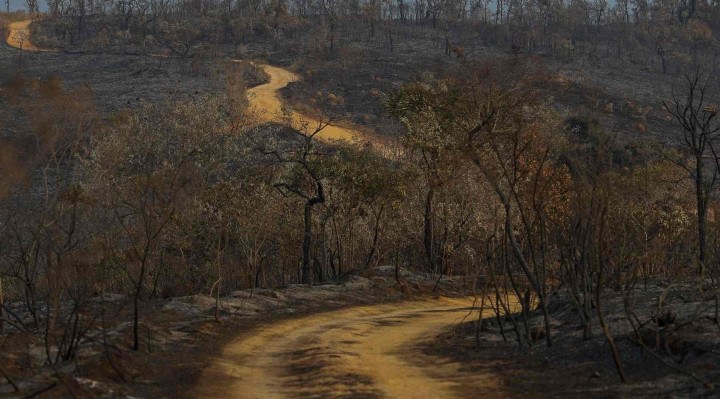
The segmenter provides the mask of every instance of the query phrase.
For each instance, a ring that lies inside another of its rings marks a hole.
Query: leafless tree
[[[38,0],[26,0],[26,4],[28,8],[28,13],[32,15],[33,14],[39,14],[39,4]]]
[[[323,204],[326,199],[323,177],[320,173],[319,162],[328,154],[319,150],[316,137],[331,122],[320,120],[313,126],[306,122],[296,129],[292,129],[293,141],[290,149],[269,148],[268,143],[261,143],[257,146],[262,154],[270,156],[272,161],[285,165],[289,168],[288,172],[272,185],[283,195],[294,195],[304,200],[303,222],[304,228],[302,248],[302,263],[300,273],[301,281],[306,284],[311,284],[313,280],[312,273],[314,235],[313,230],[313,210],[316,205]]]
[[[720,150],[717,146],[717,142],[720,137],[720,121],[718,117],[719,109],[715,102],[716,75],[712,73],[705,73],[699,67],[683,74],[680,88],[674,92],[671,100],[664,102],[664,107],[675,119],[681,129],[676,140],[684,154],[692,161],[688,164],[685,159],[678,160],[678,164],[684,167],[695,186],[696,216],[698,242],[697,257],[699,275],[703,275],[707,266],[707,215],[710,198],[718,182],[719,171],[717,161]]]

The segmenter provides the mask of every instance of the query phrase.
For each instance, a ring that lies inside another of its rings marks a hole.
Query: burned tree
[[[685,169],[693,183],[695,191],[697,234],[698,241],[697,254],[698,271],[701,276],[705,273],[707,258],[707,216],[710,197],[717,185],[719,175],[717,142],[720,137],[720,121],[718,117],[718,106],[712,103],[713,74],[703,72],[699,67],[689,72],[684,73],[681,82],[681,87],[674,92],[671,100],[664,102],[664,107],[672,116],[681,128],[678,133],[677,142],[684,157],[675,161]]]
[[[296,196],[304,200],[303,227],[302,260],[300,278],[303,284],[312,284],[312,270],[313,256],[312,252],[314,239],[313,228],[313,210],[316,205],[322,204],[326,201],[322,172],[321,159],[328,154],[318,151],[316,137],[330,122],[321,120],[312,128],[304,121],[298,129],[290,129],[292,136],[288,143],[272,145],[276,148],[270,148],[266,143],[262,143],[258,146],[261,153],[270,157],[271,162],[283,165],[285,169],[278,180],[273,185],[283,196]],[[321,266],[316,264],[316,273],[322,279],[322,274],[317,269]]]

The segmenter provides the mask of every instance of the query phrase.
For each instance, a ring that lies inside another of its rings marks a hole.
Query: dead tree
[[[316,205],[324,203],[326,199],[322,176],[320,174],[318,160],[324,154],[317,151],[315,137],[331,122],[319,120],[315,127],[310,130],[308,124],[304,123],[299,129],[293,129],[295,144],[287,150],[275,149],[267,149],[265,145],[260,145],[259,149],[262,154],[271,156],[273,162],[288,165],[291,171],[272,185],[284,196],[296,196],[304,199],[304,208],[303,221],[304,229],[302,249],[301,281],[305,284],[312,284],[312,272],[311,264],[313,260],[312,248],[314,240],[313,227],[313,210]],[[321,277],[321,273],[316,273]]]
[[[698,245],[697,251],[697,258],[700,276],[704,274],[706,265],[707,227],[707,214],[710,197],[718,182],[719,160],[718,154],[717,141],[720,136],[720,120],[718,120],[718,106],[712,103],[711,94],[712,74],[705,73],[698,68],[683,74],[681,89],[674,92],[671,101],[664,101],[664,106],[682,128],[677,141],[683,153],[692,160],[689,165],[684,158],[676,162],[685,169],[694,183],[696,204]]]
[[[0,273],[0,334],[4,334],[4,320],[3,322],[4,314],[4,298],[2,282],[2,276]]]
[[[33,15],[33,14],[38,15],[39,15],[39,4],[38,0],[26,0],[26,4],[28,8],[28,14]]]

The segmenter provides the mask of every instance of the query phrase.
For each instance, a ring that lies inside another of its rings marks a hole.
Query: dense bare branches
[[[385,264],[396,266],[398,285],[407,288],[399,272],[401,266],[419,269],[438,275],[461,274],[482,276],[502,334],[525,348],[543,339],[548,347],[558,342],[550,308],[558,290],[566,290],[587,340],[601,330],[621,380],[627,377],[617,342],[617,320],[607,318],[606,294],[611,288],[627,293],[643,278],[681,276],[694,251],[692,228],[707,222],[719,165],[715,144],[720,131],[706,81],[687,75],[686,92],[665,105],[681,126],[684,149],[674,164],[659,156],[647,160],[626,159],[629,150],[591,121],[573,117],[565,121],[543,94],[545,75],[534,59],[517,54],[491,62],[464,64],[442,76],[427,75],[387,96],[387,105],[404,126],[403,151],[390,160],[370,148],[319,140],[330,121],[298,123],[289,117],[279,123],[259,124],[248,114],[244,83],[231,66],[228,93],[160,104],[145,103],[101,121],[95,116],[88,91],[67,92],[56,82],[11,82],[6,89],[9,104],[37,117],[31,124],[32,140],[13,143],[12,156],[3,157],[3,166],[19,169],[2,177],[8,193],[3,199],[0,229],[3,254],[0,265],[0,317],[6,330],[44,330],[48,363],[68,361],[101,319],[85,305],[108,291],[124,294],[132,349],[142,350],[143,306],[159,298],[207,293],[214,297],[214,318],[219,321],[226,315],[221,296],[238,289],[271,287],[297,283],[314,284]],[[702,238],[698,257],[700,266],[717,260]],[[24,165],[15,148],[32,148],[32,162]],[[684,180],[689,175],[701,188],[693,199]],[[699,230],[701,237],[718,235],[713,222]],[[687,205],[696,200],[697,218]]]
[[[684,73],[679,87],[673,95],[672,100],[664,103],[665,108],[674,118],[681,128],[678,140],[683,151],[692,161],[688,165],[685,158],[678,161],[687,171],[695,186],[698,242],[698,253],[697,258],[699,273],[702,277],[707,266],[706,262],[707,228],[707,215],[710,198],[717,184],[720,171],[718,160],[718,139],[720,139],[720,124],[716,94],[717,86],[715,79],[716,71],[705,73],[698,67],[691,71]]]

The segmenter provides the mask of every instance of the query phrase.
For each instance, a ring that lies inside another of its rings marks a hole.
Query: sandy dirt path
[[[23,50],[36,52],[39,51],[50,51],[48,50],[41,49],[34,45],[31,39],[30,28],[30,24],[34,21],[30,20],[25,20],[23,21],[11,22],[8,27],[9,33],[6,41],[9,46]]]
[[[497,389],[497,381],[489,375],[461,372],[459,364],[444,362],[422,353],[417,344],[433,339],[438,333],[469,316],[473,298],[459,299],[440,298],[431,300],[351,308],[284,321],[266,326],[227,346],[222,353],[203,373],[196,390],[189,396],[208,398],[432,398],[475,397],[466,393],[479,392],[472,387],[480,387],[486,392]]]
[[[262,65],[269,78],[269,82],[247,90],[255,114],[261,122],[280,122],[289,119],[294,128],[306,132],[313,132],[321,122],[316,119],[291,110],[283,110],[284,104],[280,96],[279,91],[290,83],[300,80],[297,75],[285,69],[269,65]],[[381,146],[377,139],[368,137],[368,135],[356,130],[330,124],[322,129],[317,138],[326,141],[371,142],[376,146]],[[323,124],[328,123],[323,120]]]
[[[198,384],[189,397],[216,398],[397,398],[451,398],[474,397],[480,391],[493,393],[482,397],[503,397],[497,389],[497,380],[491,375],[462,372],[459,364],[444,362],[423,353],[417,344],[433,339],[437,334],[468,317],[478,317],[470,313],[474,298],[454,299],[438,299],[350,308],[270,324],[228,345],[203,373]],[[291,71],[264,64],[264,69],[270,78],[269,82],[249,90],[252,106],[261,121],[281,121],[289,116],[294,127],[312,131],[319,121],[290,110],[284,112],[279,90],[299,79]],[[28,51],[46,51],[35,46],[30,39],[29,20],[11,23],[7,44]],[[355,142],[370,141],[361,132],[330,124],[319,135],[319,139]]]
[[[300,79],[297,75],[285,69],[269,65],[263,65],[263,69],[269,75],[269,82],[249,89],[248,93],[255,116],[262,122],[279,122],[286,121],[289,116],[289,121],[295,129],[307,132],[313,132],[321,122],[315,118],[309,117],[292,110],[284,110],[284,104],[281,98],[279,91],[290,83]],[[331,124],[324,127],[316,137],[324,141],[334,141],[338,140],[357,143],[372,142],[374,146],[380,148],[381,144],[376,138],[372,138],[360,131]],[[9,34],[6,41],[9,46],[23,50],[35,52],[52,50],[39,48],[32,42],[30,29],[31,19],[9,23]]]

